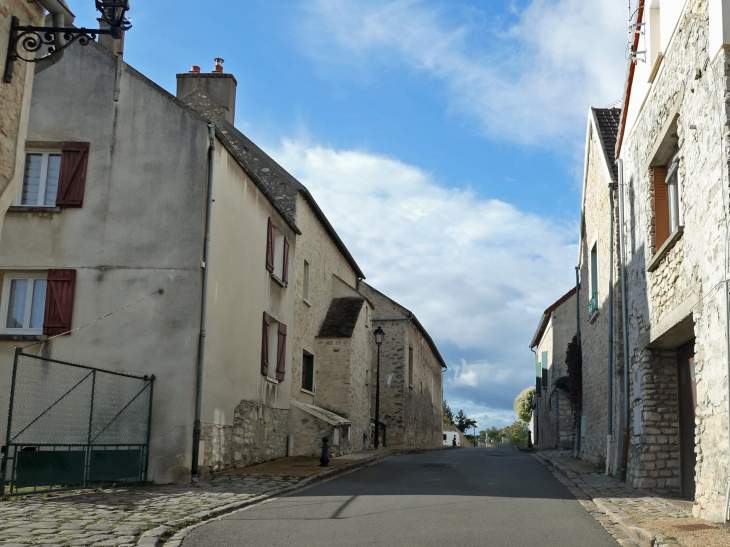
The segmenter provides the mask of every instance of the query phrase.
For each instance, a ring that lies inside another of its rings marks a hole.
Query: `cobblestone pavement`
[[[600,472],[589,473],[582,470],[580,460],[573,460],[571,451],[548,450],[538,454],[554,463],[566,465],[571,470],[564,469],[569,477],[552,469],[553,474],[561,481],[590,513],[623,545],[651,544],[651,538],[655,538],[656,544],[711,547],[718,546],[730,546],[730,530],[726,527],[692,517],[691,502],[660,497],[632,487]],[[686,530],[696,524],[701,530]],[[627,527],[632,529],[631,535],[627,533]],[[577,465],[570,465],[572,459]]]
[[[197,483],[179,485],[118,487],[91,492],[87,490],[25,496],[0,501],[0,547],[16,547],[32,545],[83,546],[133,546],[145,531],[181,518],[296,484],[305,477],[299,476],[222,474]]]

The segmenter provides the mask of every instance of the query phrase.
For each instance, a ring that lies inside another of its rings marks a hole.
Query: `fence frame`
[[[0,470],[0,496],[12,496],[36,493],[61,491],[100,486],[122,482],[126,484],[147,482],[153,395],[155,375],[133,375],[22,352],[24,348],[16,347],[15,350],[9,400],[7,426]],[[89,374],[81,380],[49,406],[24,428],[11,439],[12,424],[19,356],[25,356],[36,360],[88,370]],[[92,384],[89,409],[87,443],[17,443],[12,440],[16,438],[88,378],[92,375]],[[69,451],[84,452],[84,460],[83,483],[70,486],[66,485],[57,485],[41,489],[33,485],[33,490],[20,492],[17,486],[17,467],[18,453],[29,447],[52,447],[55,453],[57,448],[65,448]],[[144,381],[144,387],[92,438],[92,422],[93,418],[96,376],[97,372]],[[145,392],[149,387],[149,403],[147,407],[146,440],[145,444],[105,443],[93,443],[96,439],[113,423],[132,402]],[[140,449],[139,471],[135,480],[91,481],[91,464],[92,452],[97,452],[101,450]],[[12,465],[8,476],[8,464],[11,459]],[[5,485],[10,485],[7,493]]]

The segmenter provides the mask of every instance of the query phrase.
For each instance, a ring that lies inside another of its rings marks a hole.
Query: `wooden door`
[[[694,366],[694,340],[678,348],[679,409],[680,413],[679,419],[680,431],[680,456],[682,497],[693,500],[695,496],[695,467],[696,463],[695,444],[695,412],[697,404],[697,397],[696,380]]]

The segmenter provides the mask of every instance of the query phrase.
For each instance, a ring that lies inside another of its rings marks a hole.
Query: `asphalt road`
[[[617,543],[582,507],[553,475],[529,454],[515,451],[511,445],[501,445],[495,448],[465,448],[400,455],[310,488],[295,495],[260,504],[197,528],[183,541],[183,547],[215,547],[370,546],[486,546],[493,547],[534,545],[564,547],[617,547]]]

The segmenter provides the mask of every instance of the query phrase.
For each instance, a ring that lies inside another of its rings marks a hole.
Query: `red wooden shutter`
[[[278,345],[277,358],[276,379],[283,382],[285,375],[286,341],[287,331],[287,327],[284,323],[279,323],[278,334]]]
[[[269,335],[270,317],[268,313],[264,311],[263,316],[262,348],[261,361],[261,371],[262,375],[268,375],[268,362],[269,358],[268,354],[269,346]]]
[[[62,151],[56,204],[71,207],[82,207],[83,201],[88,161],[89,143],[79,142],[65,142],[62,147]]]
[[[667,167],[654,167],[652,170],[652,179],[654,194],[654,209],[655,231],[655,251],[659,249],[669,236],[669,212],[668,189],[666,182]]]
[[[287,237],[285,236],[283,246],[283,267],[282,280],[284,283],[288,283],[288,276],[289,254],[289,242]]]
[[[49,270],[47,285],[43,333],[47,335],[53,335],[65,333],[71,329],[76,274],[76,270],[68,269]]]
[[[275,236],[276,228],[270,216],[268,220],[267,235],[266,267],[268,271],[273,272],[274,270]]]

